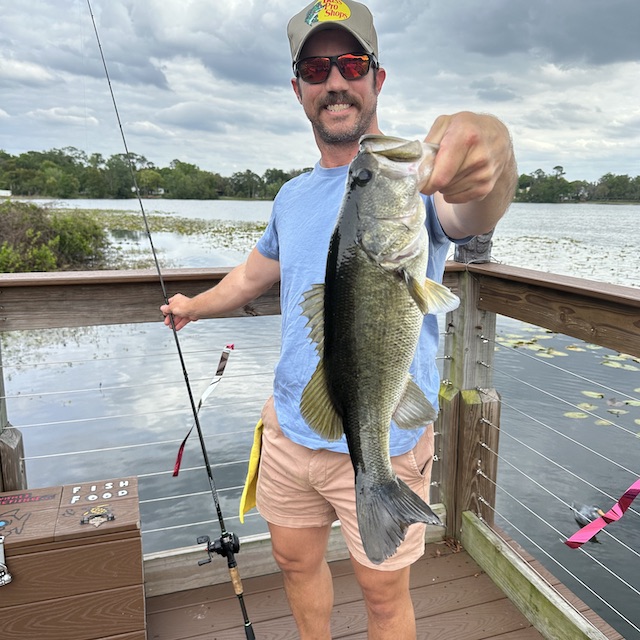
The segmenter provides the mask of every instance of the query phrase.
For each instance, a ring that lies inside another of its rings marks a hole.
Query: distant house
[[[4,190],[0,189],[0,197],[11,197],[12,195],[12,194],[11,190]]]

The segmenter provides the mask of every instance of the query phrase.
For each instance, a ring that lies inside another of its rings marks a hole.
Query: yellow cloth
[[[256,506],[256,495],[259,463],[260,459],[263,424],[262,420],[259,420],[254,431],[254,437],[250,455],[247,474],[240,502],[239,511],[240,522],[244,524],[244,515],[249,511]]]

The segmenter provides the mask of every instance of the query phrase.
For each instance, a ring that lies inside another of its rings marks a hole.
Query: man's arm
[[[439,220],[446,234],[454,239],[488,232],[493,229],[512,201],[517,183],[517,167],[508,130],[498,119],[492,116],[463,112],[452,115],[439,116],[424,141],[440,145],[432,172],[422,190],[425,194],[434,194]]]
[[[216,286],[203,292],[192,298],[179,294],[175,295],[169,299],[169,304],[160,306],[161,312],[166,316],[164,321],[167,326],[171,325],[169,314],[173,314],[175,327],[178,331],[191,321],[223,314],[235,310],[261,295],[280,279],[280,266],[278,261],[267,258],[254,248],[245,262],[231,270]]]

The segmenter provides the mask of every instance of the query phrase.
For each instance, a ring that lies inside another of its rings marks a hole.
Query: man
[[[321,158],[313,171],[288,182],[277,196],[267,230],[247,259],[215,287],[191,299],[179,294],[160,308],[165,315],[173,314],[177,330],[189,322],[234,310],[260,295],[276,282],[281,282],[282,352],[275,374],[274,397],[267,402],[262,415],[264,430],[257,496],[258,509],[269,524],[274,556],[282,571],[286,591],[302,640],[329,640],[333,596],[331,575],[324,557],[331,524],[339,517],[367,610],[369,639],[409,640],[417,635],[409,587],[410,566],[424,551],[424,525],[412,525],[395,555],[380,565],[373,565],[364,554],[357,528],[352,468],[345,441],[325,442],[304,423],[299,410],[300,395],[318,361],[299,307],[304,292],[314,283],[323,282],[328,246],[344,192],[348,165],[357,153],[361,135],[380,132],[377,119],[377,98],[387,74],[378,64],[378,41],[369,9],[357,2],[323,0],[312,3],[291,19],[288,29],[294,72],[293,89],[311,124]],[[459,241],[491,230],[508,207],[518,177],[509,135],[503,124],[492,117],[464,112],[438,117],[424,140],[440,145],[428,183],[424,188],[430,244],[430,259],[427,276],[440,281],[450,240]],[[433,453],[432,425],[416,432],[391,430],[391,455],[395,471],[426,501]],[[438,381],[435,360],[438,338],[436,318],[427,315],[412,375],[433,403],[437,402]]]

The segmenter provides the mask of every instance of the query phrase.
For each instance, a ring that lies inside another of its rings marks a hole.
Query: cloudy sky
[[[511,128],[521,174],[563,166],[568,179],[596,180],[605,173],[640,175],[640,2],[633,0],[369,0],[380,40],[380,59],[388,74],[380,99],[380,125],[385,133],[409,137],[423,137],[438,114],[467,110],[496,114]],[[225,175],[249,169],[261,174],[268,168],[292,169],[310,166],[318,159],[309,125],[292,91],[286,22],[305,2],[294,0],[91,0],[92,6],[130,150],[163,167],[176,158]],[[123,150],[86,0],[0,0],[0,148],[12,154],[71,146],[108,157]]]

